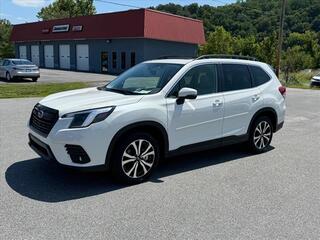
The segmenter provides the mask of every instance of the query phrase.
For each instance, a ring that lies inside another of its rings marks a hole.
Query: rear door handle
[[[259,100],[260,99],[260,95],[258,94],[256,94],[252,97],[252,101],[255,102]]]

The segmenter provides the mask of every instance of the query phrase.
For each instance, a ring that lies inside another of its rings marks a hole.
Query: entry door
[[[88,45],[82,44],[76,46],[77,64],[77,70],[82,71],[89,71],[89,49]]]
[[[218,75],[217,66],[212,64],[207,64],[195,67],[187,72],[170,93],[167,99],[168,122],[169,134],[170,150],[174,150],[182,146],[218,139],[222,137],[223,111],[223,93],[217,93],[217,83]],[[186,99],[183,104],[178,104],[176,96],[179,90],[184,87],[188,87],[196,89],[198,91],[198,95],[196,99]]]
[[[31,60],[34,64],[38,66],[40,65],[39,52],[39,46],[37,45],[32,45],[31,48]]]
[[[63,69],[70,69],[70,46],[68,45],[61,45],[59,46],[60,62],[60,68]]]
[[[101,72],[106,73],[108,72],[108,52],[101,52]]]
[[[19,46],[19,55],[20,59],[27,59],[27,51],[26,46]]]
[[[53,45],[45,45],[44,47],[45,63],[45,67],[48,68],[54,68],[54,58]]]

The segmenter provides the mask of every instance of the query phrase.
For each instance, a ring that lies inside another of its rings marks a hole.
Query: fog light
[[[90,159],[88,155],[84,149],[80,146],[76,145],[65,145],[66,150],[70,157],[72,161],[72,162],[80,164],[85,164],[90,162]]]

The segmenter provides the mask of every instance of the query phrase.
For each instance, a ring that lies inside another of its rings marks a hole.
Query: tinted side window
[[[225,91],[230,91],[251,88],[252,84],[251,83],[251,78],[250,73],[247,66],[246,65],[234,64],[223,64],[222,67],[223,71],[224,79],[222,83],[222,90]]]
[[[10,63],[8,60],[5,60],[3,64],[3,66],[7,66],[11,64]]]
[[[173,96],[177,96],[180,89],[184,88],[185,87],[196,89],[198,91],[198,95],[208,94],[217,92],[217,66],[213,64],[209,64],[207,65],[203,65],[195,67],[188,71],[182,78],[174,88],[174,89],[170,95]]]
[[[250,68],[251,74],[252,72],[254,86],[258,86],[263,84],[267,82],[271,79],[269,75],[261,68],[256,66],[250,66]]]

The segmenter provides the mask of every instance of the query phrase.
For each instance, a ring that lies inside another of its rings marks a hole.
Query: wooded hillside
[[[248,0],[246,1],[239,1],[236,3],[218,7],[215,7],[207,5],[200,6],[196,3],[184,6],[174,4],[158,5],[155,9],[171,13],[203,20],[206,33],[214,31],[217,26],[222,26],[233,35],[239,35],[243,37],[250,35],[254,35],[260,39],[266,36],[270,36],[273,32],[278,30],[279,23],[280,5],[280,0]],[[320,0],[288,0],[286,13],[285,28],[286,34],[293,32],[303,33],[308,30],[319,32],[320,30]],[[221,3],[224,1],[217,1],[217,3]]]
[[[281,4],[280,0],[243,0],[236,3],[217,7],[206,5],[200,6],[196,3],[184,6],[173,4],[159,5],[154,9],[193,18],[203,20],[205,28],[207,44],[201,47],[200,54],[235,54],[255,57],[274,66],[275,65]],[[287,0],[286,13],[284,31],[284,44],[282,56],[282,70],[287,81],[299,81],[290,78],[289,73],[296,72],[303,69],[310,68],[320,68],[320,0]],[[225,2],[220,0],[216,0],[217,4]]]

